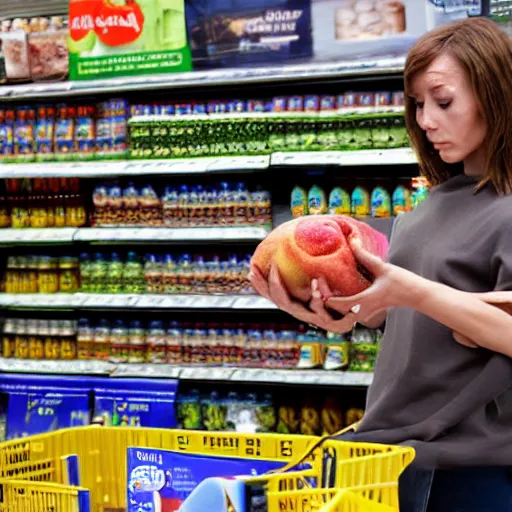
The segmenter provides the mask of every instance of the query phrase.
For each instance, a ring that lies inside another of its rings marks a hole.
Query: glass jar
[[[61,257],[59,263],[59,288],[60,292],[69,293],[77,292],[79,288],[79,262],[78,258],[72,257]]]
[[[57,293],[59,290],[59,263],[57,258],[47,256],[43,256],[39,258],[38,275],[39,293]]]

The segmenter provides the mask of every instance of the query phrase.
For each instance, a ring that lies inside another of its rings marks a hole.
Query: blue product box
[[[300,58],[310,58],[313,52],[311,13],[311,0],[186,0],[186,18],[194,68],[211,68],[251,66],[260,63],[264,64]]]
[[[245,486],[242,480],[235,480],[237,476],[255,476],[283,466],[283,462],[279,461],[195,455],[163,450],[140,448],[128,448],[128,512],[207,512],[228,512],[232,510],[244,512],[246,503]]]

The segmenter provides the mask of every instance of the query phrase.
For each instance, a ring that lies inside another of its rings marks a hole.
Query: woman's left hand
[[[357,261],[374,276],[374,281],[370,287],[358,294],[348,297],[336,297],[328,298],[325,302],[326,306],[342,314],[354,313],[356,322],[365,322],[380,312],[395,306],[410,305],[421,278],[411,272],[386,262],[362,248],[360,242],[356,240],[351,243],[351,248]]]

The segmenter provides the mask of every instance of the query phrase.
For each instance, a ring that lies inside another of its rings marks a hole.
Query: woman
[[[355,297],[333,298],[325,282],[319,279],[312,281],[312,298],[308,306],[291,301],[274,267],[267,282],[255,267],[250,278],[256,290],[299,319],[331,331],[348,332],[356,322],[373,328],[387,323],[372,385],[369,390],[365,417],[354,432],[354,440],[408,445],[416,448],[416,460],[399,481],[401,512],[503,512],[512,510],[512,480],[509,475],[512,456],[512,315],[486,302],[507,301],[505,290],[512,290],[512,54],[510,40],[490,20],[475,17],[431,31],[418,41],[408,55],[405,68],[406,116],[408,131],[422,171],[432,185],[429,196],[416,210],[397,218],[386,263],[353,245],[355,257],[376,277],[371,287]]]

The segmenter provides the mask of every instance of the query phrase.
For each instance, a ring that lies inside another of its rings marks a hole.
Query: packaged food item
[[[94,330],[87,318],[82,318],[78,320],[77,341],[77,355],[79,360],[88,360],[94,358]]]
[[[125,215],[125,211],[123,207],[123,203],[122,192],[121,188],[118,183],[116,183],[109,188],[107,193],[106,216],[108,224],[118,226],[124,224]]]
[[[39,324],[40,328],[40,333],[43,339],[45,359],[52,360],[58,360],[62,358],[61,345],[61,339],[59,329],[59,322],[55,320],[40,320]]]
[[[370,196],[367,190],[361,186],[356,186],[352,192],[351,201],[351,212],[353,216],[360,217],[365,217],[369,216],[371,212],[370,205]]]
[[[299,433],[300,420],[300,416],[298,407],[294,404],[281,404],[278,410],[278,420],[276,430],[277,433],[288,434],[295,434]]]
[[[6,358],[10,358],[15,357],[15,351],[16,329],[16,323],[15,319],[11,318],[7,318],[5,322],[3,327],[2,338],[2,357]]]
[[[98,104],[96,108],[96,155],[100,158],[120,158],[125,156],[127,152],[127,125],[129,110],[127,101],[123,99],[112,99]]]
[[[22,107],[17,110],[16,117],[16,121],[14,127],[14,153],[18,161],[31,161],[35,159],[35,110],[29,107]]]
[[[94,359],[103,361],[107,361],[110,357],[111,347],[110,342],[111,326],[109,321],[105,319],[100,319],[94,330],[94,338],[93,345]]]
[[[323,214],[327,213],[328,205],[324,190],[317,185],[313,185],[308,192],[308,213],[311,215]]]
[[[54,146],[55,158],[58,160],[65,160],[70,158],[75,152],[75,136],[76,114],[76,107],[68,107],[65,105],[59,105],[57,108],[57,114],[55,128],[55,137]]]
[[[140,294],[145,293],[146,285],[143,264],[134,252],[129,252],[124,265],[123,278],[123,293]]]
[[[147,352],[147,362],[155,364],[163,364],[167,362],[166,332],[161,321],[152,321],[149,325],[146,338]]]
[[[380,336],[377,331],[372,330],[360,327],[357,327],[352,331],[351,340],[350,371],[358,371],[369,372],[374,370],[379,347],[378,342]]]
[[[203,428],[202,415],[200,397],[200,392],[197,390],[192,390],[188,393],[179,395],[177,401],[177,414],[178,428],[190,430],[202,430]]]
[[[169,327],[167,331],[166,341],[167,353],[167,362],[170,364],[182,364],[182,339],[183,333],[179,322],[174,321],[169,323]]]
[[[169,227],[177,227],[179,224],[179,217],[180,213],[179,202],[179,197],[178,190],[174,187],[166,187],[162,201],[163,218],[163,222],[164,226]]]
[[[140,223],[147,226],[160,226],[162,223],[162,210],[160,200],[152,186],[146,185],[142,190],[139,198],[140,212]]]
[[[107,281],[107,277],[108,265],[101,253],[96,253],[90,266],[90,293],[105,293],[108,285]]]
[[[384,187],[378,186],[372,191],[371,200],[371,216],[377,218],[387,217],[391,216],[392,212],[391,203],[391,199],[388,191]]]
[[[129,331],[125,324],[122,320],[115,320],[110,333],[110,353],[109,360],[114,363],[127,363],[129,359]]]
[[[94,215],[94,224],[99,226],[107,224],[109,219],[108,218],[107,207],[108,209],[108,192],[106,186],[99,186],[94,189],[93,195]]]
[[[217,391],[212,391],[209,395],[201,400],[201,408],[203,423],[206,430],[211,431],[226,431],[228,426],[227,423],[227,406],[226,401],[221,399]]]
[[[328,332],[327,335],[328,344],[325,358],[323,368],[327,370],[344,370],[348,368],[350,361],[350,342],[346,339],[344,335]]]
[[[15,111],[11,109],[6,110],[0,110],[0,160],[8,162],[14,159],[14,135],[15,115]]]
[[[28,359],[29,353],[29,345],[28,340],[26,320],[24,319],[17,319],[15,325],[15,358],[20,359]]]
[[[344,425],[344,416],[337,398],[331,397],[326,398],[321,410],[321,424],[322,436],[328,435],[332,435],[340,431]]]
[[[93,159],[96,144],[95,131],[95,108],[92,106],[79,106],[77,109],[77,114],[75,131],[76,151],[77,157],[81,159]]]
[[[105,263],[106,268],[105,285],[105,293],[117,294],[122,293],[124,288],[125,271],[125,267],[118,253],[114,252],[110,256],[109,260]]]
[[[54,143],[55,117],[56,113],[54,107],[40,107],[37,112],[37,118],[35,130],[35,146],[36,160],[41,161],[49,160],[54,158]]]
[[[320,417],[320,413],[319,409],[314,400],[310,399],[306,399],[300,413],[300,417],[299,432],[304,435],[308,435],[317,436],[321,434],[322,428]]]
[[[59,292],[59,262],[58,258],[47,256],[42,256],[39,258],[38,271],[38,287],[39,293],[46,293],[50,294]]]
[[[77,356],[76,335],[76,322],[72,320],[64,320],[58,325],[61,345],[60,347],[61,357],[64,360],[75,360]]]
[[[30,65],[30,76],[33,81],[52,81],[63,80],[68,76],[69,62],[69,54],[66,40],[68,33],[64,18],[56,16],[49,20],[46,18],[40,18],[38,23],[31,31],[28,36],[29,59]]]
[[[295,186],[291,194],[291,212],[293,217],[297,217],[301,216],[308,215],[308,197],[306,192],[303,187]]]
[[[135,320],[130,322],[128,335],[129,339],[129,353],[128,362],[132,364],[138,364],[146,362],[146,333],[140,321]]]
[[[402,185],[398,185],[394,191],[392,195],[392,203],[393,215],[396,216],[409,211],[412,209],[411,199],[411,195],[410,190],[406,187]]]
[[[345,418],[346,418],[345,423],[348,426],[355,424],[362,420],[364,416],[364,410],[362,409],[356,408],[352,408],[347,410]]]
[[[347,215],[351,215],[351,198],[349,193],[344,189],[340,187],[336,187],[331,190],[329,197],[329,207],[328,205],[329,214]]]
[[[413,209],[418,207],[428,196],[428,181],[423,177],[419,176],[412,179],[412,190],[411,201]]]
[[[79,278],[79,262],[78,258],[70,256],[61,256],[59,260],[59,291],[66,293],[74,293],[78,291],[80,287]]]
[[[28,45],[27,35],[29,31],[28,20],[19,18],[12,20],[3,20],[2,25],[2,30],[0,33],[0,38],[2,45],[2,52],[4,57],[5,73],[8,82],[21,82],[30,80],[30,71]]]

